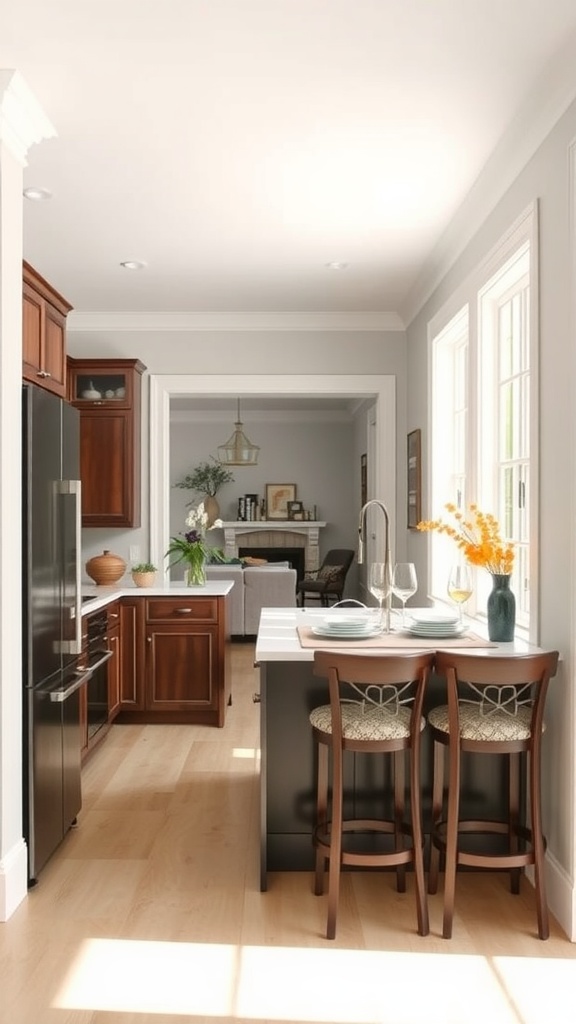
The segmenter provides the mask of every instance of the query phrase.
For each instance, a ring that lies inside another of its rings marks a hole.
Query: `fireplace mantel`
[[[327,525],[325,521],[262,520],[247,522],[243,521],[223,522],[225,545],[225,557],[230,558],[238,557],[238,546],[271,547],[279,548],[286,547],[305,547],[305,571],[313,571],[319,568],[319,530]]]

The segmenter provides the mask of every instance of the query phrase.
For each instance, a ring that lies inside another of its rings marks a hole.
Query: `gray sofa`
[[[207,579],[231,579],[235,583],[230,595],[230,631],[233,636],[255,636],[258,631],[261,611],[263,607],[296,607],[296,592],[297,572],[286,564],[271,563],[262,566],[252,567],[235,564],[206,566]]]

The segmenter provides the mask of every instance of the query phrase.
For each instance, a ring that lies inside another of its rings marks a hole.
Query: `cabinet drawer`
[[[218,602],[216,598],[195,596],[190,598],[185,596],[177,598],[151,598],[146,600],[146,621],[193,622],[217,622]]]

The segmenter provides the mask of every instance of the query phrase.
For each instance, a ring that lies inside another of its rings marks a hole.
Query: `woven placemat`
[[[419,638],[396,633],[381,634],[375,637],[358,640],[351,640],[347,638],[323,638],[315,635],[310,627],[298,626],[297,630],[300,643],[303,648],[333,648],[340,649],[344,648],[363,649],[406,649],[435,650],[449,648],[478,648],[497,647],[497,644],[470,632],[462,636],[454,638]]]

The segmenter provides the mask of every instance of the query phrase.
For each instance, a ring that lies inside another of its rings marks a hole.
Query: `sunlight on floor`
[[[499,1024],[575,1024],[574,995],[576,988],[576,961],[544,958],[487,957],[429,953],[409,953],[277,947],[238,947],[229,945],[95,939],[85,940],[53,1003],[54,1008],[199,1016],[228,1017],[234,1020],[314,1021],[335,1024],[413,1024],[426,1020],[427,1024],[482,1024],[489,1020]]]

